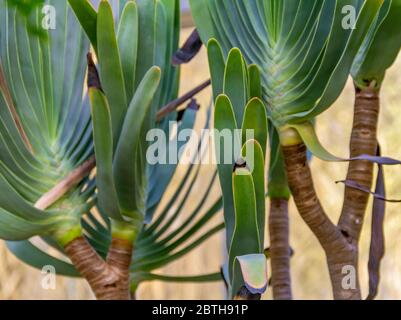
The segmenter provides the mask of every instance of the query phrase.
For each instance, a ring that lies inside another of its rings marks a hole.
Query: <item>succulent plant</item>
[[[145,160],[145,133],[151,128],[160,128],[168,135],[169,121],[177,119],[177,112],[159,112],[164,105],[177,97],[179,69],[171,66],[171,59],[178,46],[179,19],[178,14],[178,1],[154,1],[151,6],[145,1],[101,1],[98,13],[89,1],[50,1],[58,13],[57,28],[45,33],[45,38],[31,31],[32,24],[40,29],[41,10],[35,6],[29,14],[22,14],[5,0],[1,4],[1,92],[3,140],[1,187],[2,193],[0,223],[0,237],[9,241],[7,246],[21,260],[37,268],[50,264],[56,268],[57,274],[71,276],[85,276],[99,298],[128,298],[128,284],[135,291],[140,282],[156,279],[170,281],[215,281],[221,279],[220,273],[201,275],[165,275],[151,272],[185,255],[224,227],[221,223],[197,236],[207,222],[219,212],[222,203],[218,198],[210,208],[206,207],[207,190],[190,216],[175,227],[171,227],[183,213],[183,207],[188,200],[199,170],[195,165],[191,165],[175,192],[184,196],[172,217],[166,214],[178,199],[172,198],[166,207],[161,207],[160,202],[177,168],[177,164],[161,164],[149,165]],[[121,262],[120,249],[126,250],[124,277],[116,282],[121,291],[117,294],[97,289],[91,265],[114,271],[116,259]],[[178,132],[193,127],[198,108],[187,108],[177,123]],[[88,95],[84,95],[84,81],[86,73],[86,54],[90,48],[84,30],[91,42],[99,63],[99,72],[89,55]],[[39,235],[53,252],[28,239]],[[90,257],[76,256],[77,248],[84,248]],[[65,254],[72,259],[73,265],[62,258]],[[162,211],[153,222],[152,218],[156,210]],[[96,164],[96,175],[89,174]],[[74,11],[82,24],[83,31],[76,19]],[[186,142],[178,142],[178,148],[183,147]],[[127,281],[127,274],[131,273],[131,282]],[[144,28],[153,34],[140,32]],[[136,250],[131,249],[134,242]]]

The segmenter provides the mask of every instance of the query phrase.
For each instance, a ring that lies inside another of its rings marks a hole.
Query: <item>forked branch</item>
[[[334,299],[348,300],[349,299],[360,299],[361,297],[358,283],[354,284],[344,285],[344,271],[349,271],[349,267],[357,266],[354,248],[347,240],[336,225],[334,225],[327,215],[322,207],[315,191],[306,153],[306,146],[302,143],[289,146],[282,146],[287,172],[289,186],[300,215],[315,235],[323,248],[326,254],[333,291]],[[356,283],[359,280],[355,279]]]
[[[130,300],[129,283],[129,267],[133,249],[132,244],[127,241],[114,239],[112,243],[107,261],[103,260],[84,237],[78,237],[64,247],[65,252],[82,276],[87,280],[97,299],[102,300]]]

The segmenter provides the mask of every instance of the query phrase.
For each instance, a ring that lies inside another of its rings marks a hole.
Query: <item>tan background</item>
[[[291,227],[291,244],[295,252],[291,262],[294,297],[298,299],[331,299],[331,292],[328,274],[323,252],[317,241],[300,218],[292,202],[290,211]],[[41,285],[42,276],[39,271],[21,263],[8,252],[0,242],[0,299],[87,299],[93,297],[84,281],[58,277],[56,290],[42,290]],[[395,65],[389,70],[382,94],[382,106],[379,138],[384,154],[401,159],[401,89],[401,56]],[[401,299],[401,204],[388,204],[385,223],[386,243],[386,255],[382,263],[379,299]],[[350,80],[345,90],[333,107],[318,118],[317,127],[318,134],[323,144],[336,155],[344,156],[348,155],[348,145],[352,119],[353,89]],[[334,221],[337,221],[342,202],[343,186],[334,184],[334,181],[344,179],[347,164],[339,163],[328,163],[315,159],[311,163],[317,191],[325,208]],[[208,284],[169,284],[155,282],[143,284],[140,289],[139,297],[145,299],[220,299],[224,297],[224,289],[220,283]],[[196,274],[217,271],[223,258],[222,232],[212,238],[197,250],[159,272],[173,274]],[[182,70],[182,93],[207,79],[208,71],[205,49],[199,56]],[[370,205],[364,227],[360,247],[360,276],[364,297],[367,291],[367,265],[370,236]],[[387,181],[388,198],[401,198],[401,167],[389,167],[385,169]],[[205,167],[195,187],[195,200],[197,192],[203,190],[213,168]],[[210,103],[210,91],[206,91],[198,97],[203,109]],[[214,198],[219,191],[216,185],[212,193]],[[188,35],[190,30],[183,30],[183,40]],[[188,206],[188,210],[197,204],[193,200]],[[265,297],[271,299],[271,289]]]

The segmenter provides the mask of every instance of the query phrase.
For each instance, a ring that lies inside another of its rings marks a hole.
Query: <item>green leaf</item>
[[[147,209],[145,221],[146,223],[150,223],[163,195],[170,184],[175,172],[177,168],[177,164],[157,164],[149,167],[149,180],[146,203]],[[184,114],[183,118],[178,125],[177,136],[184,130],[193,129],[195,125],[197,110],[187,109]],[[179,141],[177,145],[177,150],[179,150],[185,145],[185,141]],[[170,152],[168,147],[165,151],[165,158],[169,160]],[[185,177],[180,183],[185,183]],[[206,129],[208,122],[206,122],[204,129]],[[169,127],[171,125],[166,123]],[[167,134],[166,137],[170,137]]]
[[[123,73],[119,49],[117,43],[114,27],[114,22],[112,9],[108,1],[102,0],[99,7],[97,22],[97,35],[98,57],[100,72],[101,83],[107,97],[110,107],[113,135],[113,141],[116,146],[128,104],[126,93]]]
[[[150,273],[144,274],[139,273],[138,275],[133,274],[134,280],[139,282],[146,281],[153,281],[174,282],[178,283],[187,282],[196,282],[194,283],[210,282],[221,281],[222,277],[220,271],[215,273],[205,274],[201,275],[187,276],[181,276],[163,275]]]
[[[138,55],[137,59],[136,80],[137,86],[144,75],[151,66],[155,65],[155,45],[156,34],[155,36],[156,21],[155,17],[156,13],[156,0],[137,0],[136,3],[138,8],[139,20],[139,32]]]
[[[290,126],[297,131],[300,136],[310,152],[315,156],[322,160],[329,161],[344,161],[344,159],[338,157],[333,155],[322,146],[317,136],[314,128],[311,123],[307,122],[302,124],[294,125]]]
[[[135,194],[141,186],[137,182],[138,177],[136,176],[134,159],[137,159],[138,145],[139,147],[141,129],[146,115],[149,110],[154,95],[158,87],[160,81],[161,73],[159,67],[152,67],[145,76],[137,89],[128,109],[116,150],[113,165],[113,173],[118,197],[121,209],[125,215],[136,217],[138,213],[144,216],[144,204],[138,203],[138,198],[135,198]]]
[[[42,270],[44,266],[50,266],[54,267],[57,275],[60,275],[72,277],[80,277],[80,275],[73,265],[71,264],[56,258],[38,248],[28,240],[16,242],[6,241],[7,248],[20,260],[27,264],[40,270]]]
[[[367,86],[372,80],[376,81],[378,86],[380,86],[386,71],[394,62],[401,48],[401,21],[400,17],[401,9],[401,0],[385,0],[376,22],[372,27],[361,48],[354,62],[352,70],[352,76],[359,87]]]
[[[375,19],[383,0],[366,1],[354,0],[315,1],[269,0],[250,0],[245,2],[238,0],[206,0],[201,2],[194,0],[190,2],[195,23],[204,43],[214,37],[220,44],[224,53],[240,48],[248,64],[255,64],[260,67],[264,101],[268,107],[268,113],[274,125],[278,128],[289,123],[298,123],[310,120],[331,106],[344,87],[354,59],[361,44]],[[354,6],[357,16],[355,28],[343,28],[344,15],[342,11],[345,5]],[[241,61],[237,58],[237,76],[232,76],[231,81],[242,82],[241,70],[238,66]],[[230,96],[236,111],[236,100]],[[244,90],[238,90],[238,94]]]
[[[249,64],[248,70],[249,80],[250,98],[257,98],[262,99],[262,95],[263,95],[262,91],[261,80],[261,76],[260,71],[258,66],[254,64],[250,65]]]
[[[273,199],[290,199],[290,191],[288,186],[287,175],[283,155],[281,150],[280,139],[277,131],[272,124],[270,127],[269,125],[270,133],[270,158],[268,174],[268,196]]]
[[[368,155],[364,154],[354,157],[350,158],[341,158],[333,155],[324,148],[321,144],[317,136],[312,124],[307,122],[302,124],[294,125],[289,126],[296,130],[304,143],[312,154],[321,159],[327,161],[355,161],[362,160],[383,165],[400,165],[401,161],[387,157],[375,156]]]
[[[68,197],[63,197],[45,211],[39,210],[33,206],[40,198],[92,155],[93,147],[91,139],[90,110],[83,98],[83,91],[86,68],[85,55],[90,47],[67,1],[48,0],[47,4],[54,6],[58,15],[55,30],[44,31],[39,34],[32,31],[32,27],[39,27],[42,15],[41,6],[36,6],[25,15],[11,6],[9,1],[0,0],[0,61],[1,67],[0,110],[0,182],[1,186],[0,207],[0,238],[14,240],[24,240],[33,236],[54,234],[78,222],[80,217],[93,202],[88,200],[96,196],[87,179],[70,190]],[[21,130],[25,131],[29,143],[32,147],[32,152],[26,146],[21,137]]]
[[[262,101],[258,98],[254,98],[249,101],[245,108],[243,119],[242,128],[242,144],[246,143],[247,140],[251,139],[255,139],[260,145],[262,149],[264,157],[266,156],[266,151],[268,135],[267,120],[267,115],[265,106]],[[247,138],[247,130],[250,130],[250,134],[252,132],[253,137]]]
[[[89,91],[91,106],[93,129],[93,136],[95,148],[97,170],[96,175],[96,182],[98,190],[98,205],[101,210],[114,219],[119,220],[123,220],[118,204],[118,200],[115,183],[113,176],[113,142],[111,116],[107,100],[103,93],[98,89],[90,88]]]
[[[17,241],[24,240],[39,234],[43,234],[49,232],[55,224],[55,222],[50,220],[47,224],[45,221],[35,221],[35,222],[24,219],[19,216],[0,208],[0,238],[6,240]]]
[[[246,162],[247,167],[251,172],[255,190],[255,194],[256,206],[257,212],[256,212],[258,231],[260,243],[263,247],[264,242],[265,226],[266,225],[265,216],[266,209],[265,202],[266,197],[265,196],[265,166],[264,155],[261,147],[257,140],[248,140],[244,145],[242,149],[242,154]]]
[[[81,25],[90,40],[93,47],[97,52],[97,13],[88,0],[68,0],[69,3]]]
[[[225,63],[223,55],[221,48],[219,44],[215,39],[211,39],[208,43],[207,48],[208,57],[209,61],[209,66],[213,91],[213,101],[215,101],[219,95],[223,93],[224,76],[225,70]]]
[[[234,48],[230,52],[227,59],[224,77],[224,94],[228,96],[232,104],[237,123],[242,123],[243,119],[244,107],[246,105],[248,97],[247,96],[247,77],[245,64],[241,53],[238,49]]]
[[[214,115],[214,127],[219,134],[215,135],[214,140],[218,173],[223,196],[224,215],[224,219],[226,226],[226,232],[227,246],[229,249],[231,241],[235,223],[234,205],[233,201],[232,184],[232,173],[234,164],[237,157],[233,154],[235,150],[229,149],[240,145],[240,138],[237,134],[237,124],[231,103],[228,97],[224,95],[219,95],[216,100]],[[227,142],[225,139],[223,144],[221,135],[226,133],[228,137],[232,137]],[[226,147],[229,153],[225,152]]]
[[[259,231],[257,219],[257,208],[255,191],[255,187],[252,176],[248,169],[244,168],[237,168],[233,174],[233,192],[235,211],[235,227],[229,251],[229,272],[232,284],[238,283],[238,279],[233,279],[236,275],[234,272],[234,266],[236,257],[249,254],[253,254],[262,252],[262,245],[260,241]],[[233,296],[240,289],[232,287],[231,295]]]
[[[127,97],[127,101],[131,101],[134,94],[135,87],[135,78],[137,58],[138,42],[138,11],[135,2],[128,2],[124,8],[119,24],[118,31],[118,45],[120,50],[122,70],[124,74],[125,86]]]

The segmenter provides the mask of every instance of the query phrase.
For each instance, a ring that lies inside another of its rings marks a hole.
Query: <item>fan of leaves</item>
[[[100,212],[91,210],[96,199],[105,196],[95,192],[95,180],[86,178],[45,211],[36,209],[35,202],[83,163],[93,168],[93,133],[88,99],[83,93],[86,65],[85,56],[90,47],[73,13],[78,17],[100,61],[100,76],[104,93],[99,89],[92,89],[92,98],[110,105],[110,122],[114,124],[111,139],[118,142],[125,127],[120,123],[128,104],[121,103],[133,99],[147,70],[157,64],[163,73],[148,114],[148,126],[141,127],[140,140],[144,141],[144,134],[150,126],[160,128],[168,135],[168,121],[178,117],[175,111],[158,122],[153,122],[160,107],[177,97],[179,69],[170,65],[171,57],[178,47],[179,24],[179,1],[172,0],[156,1],[110,1],[115,15],[114,21],[106,1],[102,1],[103,11],[101,19],[89,1],[70,1],[71,11],[67,2],[55,1],[46,2],[55,7],[58,14],[56,30],[46,31],[46,37],[39,37],[29,31],[32,24],[39,28],[42,17],[40,9],[35,7],[29,15],[22,15],[6,1],[1,0],[1,62],[2,70],[0,99],[2,114],[1,192],[0,237],[9,240],[24,240],[7,244],[14,254],[27,263],[39,268],[47,264],[53,264],[60,275],[77,276],[76,270],[58,254],[50,254],[50,247],[63,254],[62,246],[82,231],[79,228],[65,237],[64,231],[80,224],[88,240],[102,256],[106,255],[110,242],[110,211],[99,208]],[[171,227],[180,216],[197,177],[192,165],[176,190],[183,198],[173,216],[166,215],[176,198],[171,199],[166,207],[158,206],[176,170],[177,165],[149,165],[144,161],[138,161],[142,189],[140,203],[149,224],[156,209],[162,212],[154,222],[143,228],[138,238],[132,268],[133,288],[142,280],[160,279],[182,281],[206,281],[220,279],[219,274],[184,277],[155,275],[151,271],[181,257],[224,227],[220,224],[207,230],[197,238],[193,239],[206,223],[220,211],[221,200],[217,199],[215,204],[206,209],[207,189],[190,217],[182,222],[179,228]],[[194,127],[197,112],[196,108],[188,108],[178,123],[178,131]],[[49,246],[45,248],[27,239],[40,235]],[[95,127],[100,123],[93,117]],[[178,148],[183,147],[186,142],[180,142]],[[104,27],[107,32],[97,32]],[[111,33],[115,24],[116,34]],[[114,54],[104,55],[105,50]],[[97,176],[97,186],[101,182]],[[103,159],[97,159],[98,165]]]

